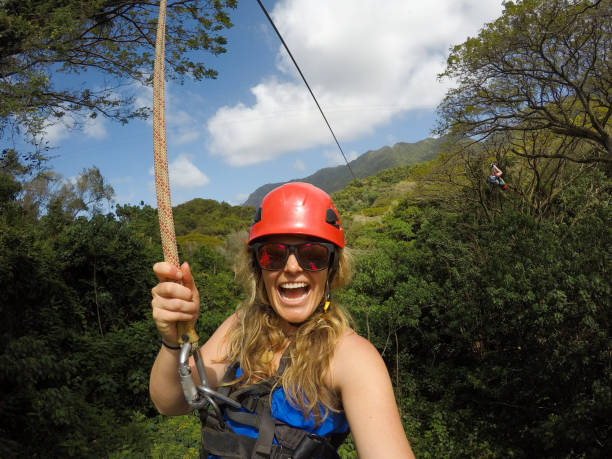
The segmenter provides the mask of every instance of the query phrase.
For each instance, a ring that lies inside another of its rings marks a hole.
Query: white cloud
[[[116,186],[117,185],[131,184],[134,183],[134,177],[130,175],[126,175],[128,176],[122,176],[114,177],[111,179],[111,183]],[[149,171],[153,171],[152,167]]]
[[[101,116],[97,116],[96,118],[86,118],[83,123],[83,133],[88,137],[96,139],[102,139],[107,136],[106,123],[105,119]]]
[[[436,79],[444,69],[448,48],[464,41],[469,36],[475,36],[484,24],[498,16],[502,10],[501,0],[440,0],[433,2],[413,2],[405,0],[334,0],[279,0],[271,15],[306,77],[337,136],[345,142],[371,134],[375,128],[388,122],[396,115],[414,109],[436,107],[449,87]],[[206,125],[210,136],[210,151],[232,165],[241,166],[269,160],[292,151],[330,144],[333,140],[312,99],[284,50],[279,47],[276,64],[283,78],[267,77],[251,89],[255,102],[249,106],[242,103],[221,107]]]
[[[140,108],[144,107],[148,108],[152,111],[153,97],[153,90],[152,86],[147,86],[138,82],[134,82],[131,87],[134,99],[133,104],[133,108]],[[152,124],[151,118],[148,118],[148,121]]]
[[[123,204],[134,204],[140,201],[141,197],[133,190],[132,190],[127,191],[127,192],[115,195],[113,199],[116,203]]]
[[[332,149],[323,151],[323,156],[328,160],[329,166],[326,167],[341,165],[345,165],[346,161],[338,149]],[[359,154],[354,150],[350,150],[352,151],[345,152],[346,160],[350,162],[357,158]]]
[[[65,177],[63,178],[60,183],[63,185],[63,184],[72,185],[76,185],[78,181],[79,177],[78,175],[71,175],[73,176]]]
[[[228,203],[232,205],[240,205],[245,202],[248,198],[250,194],[248,193],[239,193],[232,198]]]
[[[302,172],[306,170],[306,164],[301,159],[297,159],[294,164],[294,168],[299,171]]]
[[[182,154],[180,155],[168,165],[170,184],[171,189],[189,189],[201,187],[207,185],[210,181],[208,177],[193,164],[189,155]]]
[[[176,145],[184,145],[198,140],[201,136],[203,131],[201,119],[198,113],[187,112],[181,108],[187,100],[191,104],[201,98],[200,94],[188,93],[182,87],[178,92],[175,85],[171,83],[166,83],[165,88],[164,95],[166,134],[167,142]],[[153,98],[153,88],[136,83],[134,87],[134,107],[148,107],[152,114]],[[152,115],[146,121],[151,127],[153,123]],[[176,96],[180,90],[180,97]]]
[[[397,143],[398,141],[396,136],[392,134],[388,134],[386,137],[386,141],[387,145],[393,145]]]
[[[52,146],[56,146],[63,141],[75,133],[82,133],[85,137],[99,140],[105,138],[107,134],[106,125],[106,121],[101,115],[95,118],[91,118],[87,116],[83,116],[70,114],[66,114],[61,118],[48,122],[44,128],[41,137]]]
[[[74,121],[61,118],[55,122],[47,124],[44,129],[42,135],[41,133],[42,138],[52,146],[56,146],[58,144],[63,140],[69,137],[74,127]]]
[[[166,119],[169,135],[171,140],[178,145],[183,145],[198,140],[202,133],[201,122],[189,113],[183,110],[172,110],[167,114]]]

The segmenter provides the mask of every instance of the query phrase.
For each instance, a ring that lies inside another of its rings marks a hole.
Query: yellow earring
[[[327,312],[330,305],[330,294],[329,279],[327,279],[325,289],[326,295],[326,299],[324,305],[324,313],[326,313]]]

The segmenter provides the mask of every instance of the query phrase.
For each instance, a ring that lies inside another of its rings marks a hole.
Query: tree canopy
[[[23,127],[28,135],[37,135],[44,125],[69,114],[94,117],[100,115],[126,122],[131,118],[147,116],[147,111],[142,107],[133,106],[133,98],[123,87],[126,82],[151,83],[156,27],[159,1],[113,0],[5,0],[0,3],[0,135],[11,124]],[[227,10],[236,7],[236,0],[170,0],[168,4],[166,67],[170,78],[213,78],[218,74],[194,52],[203,51],[216,54],[225,52],[226,40],[222,32],[232,26]],[[90,70],[101,72],[108,78],[108,85],[77,88],[59,84],[57,74],[83,73]]]
[[[611,128],[612,100],[610,89],[612,82],[612,2],[608,0],[522,0],[515,2],[505,2],[503,15],[495,21],[485,26],[478,35],[453,48],[448,58],[447,69],[439,76],[457,79],[458,86],[448,93],[439,107],[440,121],[438,128],[439,133],[456,132],[480,141],[500,132],[509,132],[521,136],[530,131],[549,131],[568,140],[557,148],[544,151],[527,142],[518,141],[513,152],[528,158],[563,158],[575,161],[599,161],[612,162],[612,132]]]
[[[448,161],[444,155],[427,163],[388,170],[356,182],[334,194],[356,262],[354,280],[345,290],[333,292],[332,305],[341,302],[352,313],[357,331],[370,340],[382,354],[392,378],[406,433],[418,457],[605,458],[611,447],[612,431],[612,354],[610,350],[610,273],[612,226],[609,179],[596,166],[585,170],[579,179],[567,184],[549,204],[550,210],[534,218],[517,192],[501,198],[499,190],[480,190],[468,180],[455,183],[447,181],[428,191],[431,173]],[[0,457],[197,457],[199,438],[196,417],[165,418],[156,414],[147,393],[148,373],[160,344],[150,313],[150,289],[156,283],[150,266],[162,256],[156,210],[146,205],[124,205],[105,215],[95,210],[101,176],[87,169],[75,183],[82,183],[84,212],[55,204],[36,214],[23,191],[38,176],[8,151],[0,162],[0,273],[5,282],[0,299]],[[244,297],[228,263],[243,246],[253,210],[199,199],[179,207],[181,259],[190,262],[202,299],[197,331],[204,342]],[[355,447],[349,441],[341,449],[341,458],[356,459]],[[456,162],[452,170],[457,171],[467,163]]]

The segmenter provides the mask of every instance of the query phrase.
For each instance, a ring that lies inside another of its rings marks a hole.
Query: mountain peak
[[[349,162],[351,168],[357,177],[361,179],[373,175],[382,170],[426,161],[437,155],[446,138],[427,138],[414,143],[399,142],[391,146],[384,146],[377,150],[370,150],[364,153],[354,160]],[[331,194],[345,187],[353,178],[345,164],[321,169],[309,176],[278,183],[272,183],[261,186],[254,191],[242,205],[258,207],[267,193],[273,189],[285,183],[298,181],[312,184]]]

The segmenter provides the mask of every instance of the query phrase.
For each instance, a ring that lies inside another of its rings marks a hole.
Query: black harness
[[[200,410],[200,417],[202,424],[202,443],[200,459],[207,459],[210,454],[226,459],[340,459],[336,451],[349,433],[330,434],[323,437],[289,425],[271,416],[270,394],[276,380],[285,369],[288,357],[283,356],[276,376],[237,390],[234,386],[221,385],[216,391],[239,402],[246,411],[242,411],[226,405],[221,406],[225,417],[235,422],[255,428],[258,432],[258,437],[254,438],[236,433],[210,410]],[[239,365],[236,361],[228,369],[221,382],[226,383],[235,379]]]

